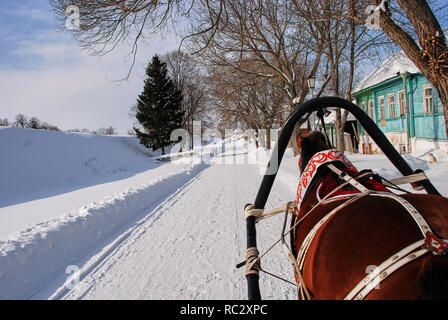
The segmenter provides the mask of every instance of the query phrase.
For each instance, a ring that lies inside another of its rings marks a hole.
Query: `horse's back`
[[[423,216],[430,226],[436,235],[437,234],[440,238],[448,239],[448,198],[443,197],[434,195],[420,194],[406,194],[401,196],[411,203]]]
[[[303,273],[305,281],[316,299],[342,299],[374,268],[404,248],[424,238],[416,223],[411,216],[400,203],[393,199],[368,196],[360,199],[341,209],[334,216],[324,223],[315,236],[307,253]],[[379,299],[417,299],[421,297],[421,284],[417,281],[409,281],[410,278],[416,280],[431,265],[434,259],[427,255],[404,266],[400,271],[393,274],[382,283],[379,290],[375,290],[366,298]],[[448,239],[448,199],[439,196],[414,194],[409,194],[401,196],[418,210],[438,236]],[[304,220],[297,233],[296,244],[298,249],[311,228],[331,211],[346,200],[342,200],[333,203],[323,204],[316,208],[312,215]],[[446,257],[436,264],[438,269],[448,270],[448,262]]]

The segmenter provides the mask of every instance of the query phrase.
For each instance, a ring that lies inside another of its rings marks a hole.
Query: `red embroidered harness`
[[[316,176],[317,170],[323,165],[328,163],[337,161],[342,162],[346,167],[342,170],[351,176],[356,176],[359,172],[347,158],[339,151],[334,149],[330,149],[315,154],[310,160],[300,178],[297,190],[297,210],[299,210],[300,206],[304,199],[306,193],[312,181]],[[326,175],[323,179],[319,188],[318,198],[323,198],[328,194],[338,187],[339,183],[332,175]],[[384,185],[370,178],[360,182],[368,189],[377,191],[390,192]],[[358,190],[347,190],[341,189],[335,193],[332,197],[356,194],[361,192]],[[299,159],[299,168],[301,164],[301,159]]]

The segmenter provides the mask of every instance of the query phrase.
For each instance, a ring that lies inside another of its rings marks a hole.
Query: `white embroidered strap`
[[[311,182],[315,176],[318,168],[326,163],[336,161],[340,161],[344,163],[347,167],[355,169],[352,163],[339,151],[334,149],[323,151],[315,154],[310,160],[307,166],[302,173],[300,178],[298,187],[297,192],[297,209],[299,210],[303,199],[309,186]]]
[[[408,212],[412,217],[417,224],[424,238],[425,237],[426,237],[427,232],[431,232],[432,234],[432,231],[429,225],[423,217],[418,211],[416,208],[403,198],[394,194],[390,193],[382,192],[376,192],[371,195],[374,196],[383,197],[392,199],[400,203]]]
[[[364,298],[382,282],[386,278],[391,274],[409,262],[421,256],[430,250],[422,249],[417,252],[413,252],[417,249],[421,248],[425,240],[421,240],[407,247],[390,257],[376,268],[361,281],[345,298],[345,300],[360,300]]]
[[[418,258],[419,258],[430,251],[427,249],[421,249],[411,253],[401,259],[382,272],[377,277],[373,279],[373,283],[379,283],[386,279],[386,278],[405,265]],[[365,287],[355,298],[356,300],[360,300],[365,298],[375,287]]]
[[[416,208],[403,198],[396,195],[383,192],[376,192],[371,195],[374,196],[390,198],[400,203],[409,213],[417,224],[424,238],[405,248],[392,256],[374,269],[374,272],[366,276],[345,298],[345,300],[349,300],[353,299],[358,300],[364,299],[379,284],[390,275],[408,263],[432,251],[426,248],[422,248],[426,241],[428,233],[432,235],[432,231],[428,224],[421,214],[417,210]]]
[[[354,178],[347,174],[344,174],[344,172],[333,165],[332,164],[328,164],[328,168],[334,172],[341,178],[347,182],[351,183],[350,184],[361,192],[365,192],[369,190],[365,187]]]

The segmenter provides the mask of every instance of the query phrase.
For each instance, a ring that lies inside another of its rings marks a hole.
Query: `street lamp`
[[[307,80],[307,84],[310,90],[313,90],[315,87],[315,83],[316,77],[314,75],[310,76]]]
[[[309,89],[311,92],[311,98],[313,98],[313,91],[315,87],[315,83],[316,77],[313,75],[311,75],[307,80],[307,84]],[[309,117],[307,120],[307,126],[311,131],[311,125]],[[314,123],[316,122],[315,115],[314,117]]]

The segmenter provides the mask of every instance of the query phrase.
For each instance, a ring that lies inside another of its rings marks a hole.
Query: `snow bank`
[[[158,203],[190,180],[205,168],[205,164],[196,164],[180,173],[156,178],[140,188],[136,189],[128,189],[123,192],[101,202],[92,204],[59,218],[37,225],[22,232],[13,239],[0,242],[0,299],[21,299],[29,296],[58,271],[62,270],[75,261],[79,260],[86,251],[111,237],[116,232],[145,212],[145,210]]]
[[[448,153],[442,149],[432,147],[431,145],[426,145],[422,144],[423,147],[421,148],[417,151],[412,154],[419,158],[426,161],[429,161],[429,154],[431,154],[436,158],[437,162],[448,162]]]
[[[56,274],[64,273],[66,267],[81,258],[87,252],[109,239],[118,231],[173,193],[207,167],[199,161],[179,165],[158,163],[148,156],[157,155],[140,145],[137,138],[126,136],[99,136],[7,127],[0,129],[0,218],[2,234],[0,239],[0,299],[18,299],[28,297],[45,282]],[[85,193],[93,194],[87,198]]]
[[[0,184],[0,208],[28,201],[45,198],[83,188],[126,178],[155,167],[156,165],[150,157],[152,152],[140,145],[137,138],[128,136],[104,136],[26,129],[14,127],[2,127],[0,131],[0,171],[1,175]]]
[[[345,154],[358,170],[370,169],[387,179],[392,179],[402,177],[402,175],[388,159],[383,155],[372,155],[354,154],[346,152]],[[287,186],[297,188],[300,177],[300,172],[298,164],[299,157],[294,157],[292,148],[286,148],[276,179]],[[432,152],[439,162],[448,162],[448,154],[440,150],[430,149],[422,152],[405,155],[403,157],[413,170],[422,169],[430,176],[434,169],[428,164],[429,154]],[[250,145],[250,154],[252,161],[256,161],[260,170],[260,174],[264,174],[270,158],[270,152],[263,150],[257,150],[254,145]]]

